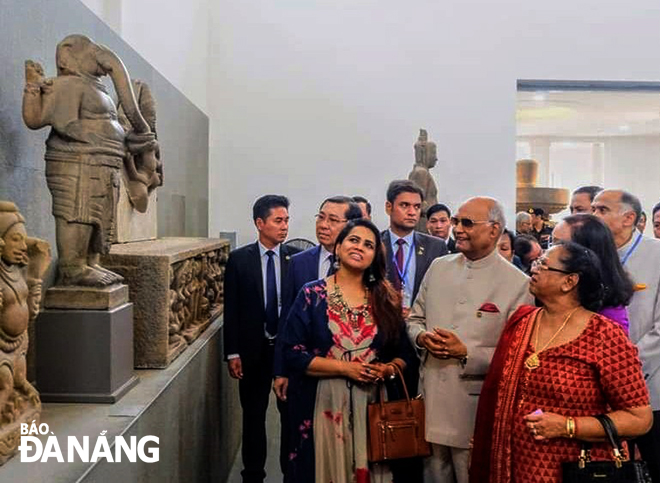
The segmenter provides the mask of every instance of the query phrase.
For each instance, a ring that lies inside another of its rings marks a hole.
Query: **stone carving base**
[[[229,244],[227,240],[200,238],[163,238],[157,240],[113,245],[109,254],[101,258],[103,266],[123,276],[129,287],[129,296],[135,307],[134,327],[136,368],[165,368],[195,340],[222,311],[224,268],[229,252]]]
[[[73,310],[47,309],[40,313],[36,322],[37,366],[37,379],[42,401],[53,402],[115,403],[139,381],[133,374],[133,305],[129,302],[109,310]]]
[[[111,309],[128,302],[129,298],[129,293],[128,286],[123,284],[118,284],[107,287],[79,287],[57,286],[49,288],[46,292],[44,306],[49,309],[70,309],[77,310],[81,309],[96,310],[104,310]]]
[[[9,424],[2,429],[2,433],[3,437],[0,441],[0,465],[4,465],[17,451],[20,444],[21,430],[21,424],[24,423],[30,424],[33,422],[37,425],[39,422],[41,410],[40,408],[33,408],[21,414],[20,418]]]

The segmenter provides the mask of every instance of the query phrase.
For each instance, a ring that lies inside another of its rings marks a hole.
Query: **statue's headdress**
[[[19,211],[17,206],[13,202],[5,201],[0,201],[0,238],[4,238],[7,232],[15,225],[19,223],[25,223],[25,220]]]

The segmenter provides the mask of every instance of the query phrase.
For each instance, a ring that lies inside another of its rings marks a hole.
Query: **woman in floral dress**
[[[306,284],[298,295],[281,333],[285,363],[289,372],[289,408],[294,431],[287,478],[295,482],[343,483],[392,482],[387,465],[370,465],[367,461],[367,405],[376,395],[378,383],[395,375],[395,365],[402,369],[414,354],[405,333],[400,298],[386,279],[386,261],[378,230],[371,222],[361,219],[349,222],[337,238],[335,253],[339,266],[334,276]]]

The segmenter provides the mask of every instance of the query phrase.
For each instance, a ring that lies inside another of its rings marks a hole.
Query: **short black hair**
[[[365,203],[366,207],[366,211],[370,216],[372,212],[372,207],[369,201],[365,198],[361,196],[357,195],[352,197],[352,201],[356,202],[357,203]]]
[[[427,219],[429,219],[436,213],[441,211],[445,211],[446,212],[448,217],[451,217],[451,212],[449,208],[444,204],[440,203],[437,203],[428,208],[426,214]]]
[[[268,194],[270,195],[265,195],[256,200],[253,206],[253,222],[259,219],[266,220],[270,214],[271,209],[282,207],[288,209],[289,207],[289,202],[288,198],[282,195],[278,195]]]
[[[350,220],[355,219],[362,218],[362,211],[360,207],[355,202],[353,198],[347,196],[340,195],[327,198],[320,204],[319,211],[320,211],[326,203],[342,204],[346,204],[347,208],[344,216],[346,220]]]
[[[387,191],[386,198],[389,203],[393,203],[400,194],[406,192],[419,194],[422,202],[424,201],[424,194],[421,188],[417,184],[412,181],[408,180],[394,180],[389,184]]]
[[[529,208],[527,212],[531,215],[540,216],[541,216],[545,215],[545,211],[541,208]]]
[[[656,216],[655,215],[659,210],[660,212],[660,202],[659,202],[653,207],[652,212],[652,216]]]
[[[572,195],[581,194],[585,194],[589,195],[590,201],[593,201],[596,195],[602,191],[604,191],[602,187],[594,185],[589,185],[585,186],[582,186],[573,191]]]
[[[566,252],[565,257],[560,257],[560,261],[567,272],[579,274],[579,279],[577,289],[578,298],[581,305],[588,310],[596,312],[602,307],[602,301],[604,293],[604,286],[602,276],[601,262],[598,257],[592,250],[574,242],[560,242],[558,245],[562,246]]]
[[[510,242],[512,250],[514,249],[514,244],[516,236],[515,236],[513,232],[506,228],[503,231],[501,236],[505,235],[509,237]],[[531,245],[530,248],[531,250]]]
[[[534,236],[528,235],[519,235],[515,238],[513,246],[514,252],[523,262],[523,263],[528,264],[526,256],[531,252],[533,247],[533,243],[539,244],[538,240]]]
[[[635,214],[635,218],[634,222],[635,226],[639,221],[641,216],[642,211],[642,207],[640,202],[638,198],[634,195],[626,191],[621,191],[621,198],[620,203],[629,205],[632,208]]]

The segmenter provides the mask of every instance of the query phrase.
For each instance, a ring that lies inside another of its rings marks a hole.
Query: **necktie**
[[[328,262],[329,260],[329,265],[326,276],[330,276],[334,274],[336,271],[334,264],[335,264],[335,256],[332,254],[327,257]]]
[[[278,319],[278,304],[277,289],[275,271],[275,265],[273,257],[275,254],[271,249],[266,252],[268,256],[266,275],[266,331],[272,336],[277,335]]]
[[[395,255],[395,260],[397,268],[397,274],[396,278],[395,289],[400,290],[402,289],[402,275],[405,276],[404,272],[404,246],[406,242],[404,239],[400,238],[396,241],[398,248]]]

